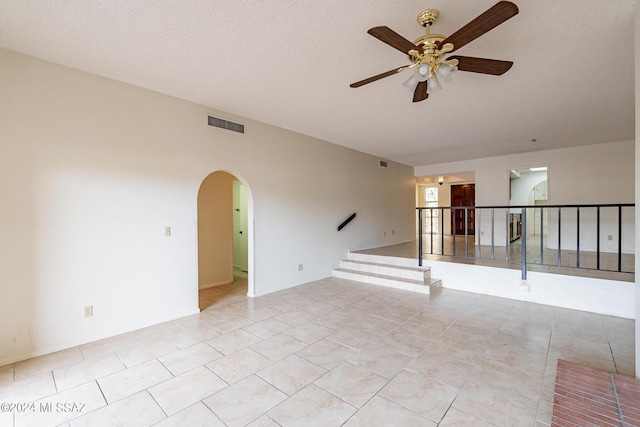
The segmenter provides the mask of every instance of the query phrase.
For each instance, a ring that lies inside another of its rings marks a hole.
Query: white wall
[[[509,170],[533,166],[548,165],[548,204],[634,203],[634,151],[634,140],[610,143],[544,151],[416,167],[415,171],[416,177],[454,174],[460,171],[475,171],[476,195],[476,206],[509,205]],[[601,236],[604,251],[617,251],[617,214],[613,215],[609,212],[604,212],[602,217],[603,225]],[[634,235],[634,211],[625,209],[623,217],[623,252],[634,253],[635,249],[632,239],[626,237]],[[506,232],[504,211],[496,212],[496,245],[504,245]],[[563,226],[562,245],[563,249],[573,249],[576,244],[575,227]],[[581,227],[581,250],[595,250],[595,239],[593,232]],[[552,209],[549,213],[549,247],[557,246],[557,229],[553,227],[554,215]],[[490,230],[490,215],[482,215],[479,230]],[[594,221],[595,211],[582,211],[581,222]],[[609,241],[605,239],[609,234],[613,234],[615,240]],[[569,219],[572,214],[563,212],[563,218]]]
[[[481,265],[455,263],[440,261],[425,260],[424,265],[431,268],[431,275],[440,279],[446,288],[478,293],[560,307],[632,319],[636,318],[634,298],[635,288],[633,283],[587,277],[580,277],[531,271],[527,272],[526,285],[521,285],[521,270],[489,267]]]
[[[377,158],[268,125],[17,54],[0,49],[0,196],[3,202],[0,215],[0,365],[197,312],[197,193],[204,178],[216,170],[228,171],[247,184],[251,205],[250,280],[254,280],[255,294],[261,295],[328,276],[347,251],[414,240],[415,201],[413,168],[392,162],[380,169]],[[207,126],[207,113],[246,124],[245,135]],[[359,216],[339,234],[336,226],[355,211]],[[83,307],[94,306],[94,317],[83,318]],[[172,237],[164,237],[164,226],[172,226]],[[297,271],[297,264],[304,264],[304,271]]]

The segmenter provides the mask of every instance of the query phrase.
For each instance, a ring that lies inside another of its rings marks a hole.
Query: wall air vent
[[[388,165],[387,161],[380,160],[379,162],[379,166],[382,167],[387,168],[388,166]]]
[[[220,128],[225,129],[244,134],[244,125],[219,118],[210,116],[208,116],[208,125]]]

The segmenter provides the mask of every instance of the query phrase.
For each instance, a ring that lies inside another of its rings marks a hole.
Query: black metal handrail
[[[340,231],[349,223],[356,217],[356,213],[354,213],[351,215],[343,222],[338,226],[337,231]]]
[[[417,207],[418,219],[418,250],[419,265],[423,266],[423,254],[440,255],[450,255],[454,257],[499,260],[496,256],[496,236],[496,210],[504,210],[505,238],[504,262],[515,262],[510,256],[512,242],[521,239],[520,260],[523,281],[527,278],[527,264],[533,264],[631,273],[631,270],[624,270],[622,265],[623,215],[623,208],[635,208],[635,204],[627,203],[625,204],[572,204],[493,206],[465,206]],[[601,263],[602,253],[616,253],[602,250],[601,238],[602,224],[601,214],[604,209],[617,209],[617,215],[617,268],[604,268]],[[534,220],[535,234],[539,231],[540,242],[539,260],[532,260],[527,253],[527,213],[532,209],[534,214],[539,213],[541,218],[538,231]],[[555,225],[557,229],[557,264],[545,263],[545,247],[544,238],[549,235],[545,231],[545,226]],[[451,254],[445,254],[445,239],[444,226],[440,226],[439,234],[433,234],[433,222],[436,217],[443,221],[445,211],[451,211],[452,233]],[[454,219],[458,210],[464,210],[464,255],[459,255],[456,251],[457,233]],[[483,227],[482,213],[490,210],[490,257],[482,257],[482,237],[487,227]],[[593,251],[584,250],[581,246],[581,224],[584,229],[595,228],[595,247]],[[571,249],[563,248],[562,231],[572,225],[567,223],[575,218],[575,249],[569,245]],[[425,211],[429,211],[430,225],[429,251],[425,252],[423,243]],[[520,215],[519,224],[523,233],[511,242],[511,228],[514,220],[509,215]],[[581,252],[595,252],[595,267],[581,265]],[[575,266],[561,263],[566,251],[575,253]],[[595,208],[595,223],[581,219],[581,213]],[[563,223],[562,212],[568,209],[575,210],[575,216]],[[557,213],[557,221],[550,223],[549,218],[545,224],[545,211]],[[476,255],[470,256],[469,251],[469,235],[473,236]],[[440,251],[434,251],[434,236],[440,239]],[[469,229],[469,219],[473,224],[473,230]],[[635,234],[630,232],[628,238],[633,239]],[[634,221],[629,221],[629,226],[634,226]],[[438,212],[438,217],[433,213]]]

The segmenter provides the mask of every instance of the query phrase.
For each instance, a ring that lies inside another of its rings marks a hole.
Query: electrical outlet
[[[93,306],[91,305],[89,306],[85,306],[84,309],[84,318],[93,317]]]
[[[303,271],[304,267],[303,264],[298,264],[297,269],[299,271]]]
[[[169,237],[170,235],[171,237],[171,227],[169,226],[165,226],[165,236]]]
[[[386,237],[387,236],[387,232],[385,230],[383,233],[383,237]]]
[[[392,235],[395,235],[395,230],[392,230]]]
[[[613,236],[609,234],[607,237],[607,240],[611,241],[613,240]]]

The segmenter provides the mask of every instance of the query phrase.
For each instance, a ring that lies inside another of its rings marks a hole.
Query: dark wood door
[[[468,235],[475,235],[475,209],[455,209],[452,213],[452,230],[455,230],[456,235],[465,235],[465,212],[466,210],[467,226],[466,230]],[[461,207],[475,206],[475,184],[465,184],[461,185],[451,185],[451,206],[454,207],[458,206]]]

